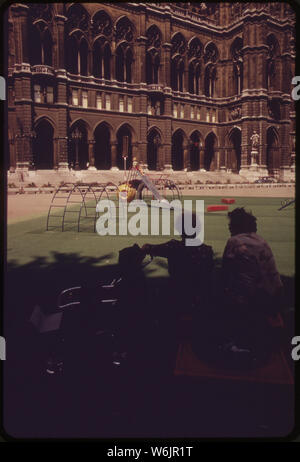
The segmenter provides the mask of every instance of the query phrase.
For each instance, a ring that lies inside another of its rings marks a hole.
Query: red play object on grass
[[[235,203],[235,199],[231,198],[222,198],[221,202],[225,204],[231,204]]]
[[[228,210],[228,206],[226,205],[209,205],[211,206],[207,206],[207,212],[220,211],[224,211]]]

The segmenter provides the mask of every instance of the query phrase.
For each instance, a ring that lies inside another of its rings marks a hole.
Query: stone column
[[[10,171],[13,172],[15,171],[16,165],[15,145],[15,141],[13,137],[14,136],[9,136],[8,143],[9,141],[9,152],[10,160],[9,158]]]
[[[159,144],[157,148],[157,161],[156,170],[162,170],[164,167],[164,146],[163,144]]]
[[[58,170],[58,152],[58,138],[56,137],[57,138],[53,138],[53,166],[55,170]]]
[[[188,172],[190,164],[189,159],[189,147],[188,143],[184,143],[183,146],[183,170]]]
[[[120,170],[119,169],[117,165],[117,143],[116,141],[112,141],[111,144],[111,170],[116,171]]]
[[[200,146],[199,151],[199,171],[203,171],[202,172],[206,171],[204,167],[204,147],[202,146]]]
[[[58,14],[55,17],[56,24],[57,28],[56,37],[57,35],[57,41],[56,54],[55,58],[57,68],[60,69],[64,69],[66,68],[65,63],[65,55],[64,51],[65,51],[64,30],[64,25],[67,19],[66,17]]]
[[[169,143],[165,143],[164,146],[164,170],[169,171],[173,171],[172,164],[171,155],[171,151],[172,145]]]
[[[215,160],[215,171],[219,171],[220,169],[220,154],[219,149],[218,147],[215,151],[215,156],[214,154]]]
[[[90,139],[89,141],[88,139],[88,149],[89,165],[88,170],[96,170],[95,163],[94,151],[95,147],[95,141],[94,139]]]
[[[59,136],[61,137],[57,137],[57,141],[58,147],[57,145],[58,153],[58,170],[61,171],[67,171],[68,169],[68,137],[66,136]]]
[[[225,149],[227,148],[219,148],[220,154],[220,169],[221,171],[225,171],[226,170],[225,155]]]

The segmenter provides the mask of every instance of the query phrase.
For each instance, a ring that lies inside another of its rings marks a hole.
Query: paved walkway
[[[29,219],[43,215],[47,215],[50,203],[52,198],[52,194],[25,194],[21,195],[17,194],[8,196],[7,207],[8,224]],[[196,196],[202,196],[243,197],[268,197],[293,198],[295,194],[295,188],[292,188],[287,185],[282,185],[282,187],[270,188],[263,187],[259,188],[252,188],[250,187],[218,189],[212,186],[206,185],[205,189],[201,190],[192,190],[186,189],[181,191],[183,195]]]

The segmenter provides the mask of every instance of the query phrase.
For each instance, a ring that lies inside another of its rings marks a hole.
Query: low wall
[[[232,195],[236,196],[277,197],[295,197],[295,183],[277,183],[271,184],[247,184],[205,185],[179,185],[180,192],[186,195],[206,195],[219,196]]]

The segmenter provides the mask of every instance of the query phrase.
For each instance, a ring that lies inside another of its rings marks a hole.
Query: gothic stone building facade
[[[295,15],[288,3],[93,3],[12,4],[7,11],[8,143],[10,169],[67,169],[71,163],[77,169],[123,169],[122,154],[127,154],[129,165],[134,156],[150,170],[224,171],[247,172],[251,163],[251,137],[255,130],[259,135],[257,161],[260,173],[286,176],[293,170],[295,154],[295,116],[291,93],[291,82],[294,71],[295,50],[294,37]]]

